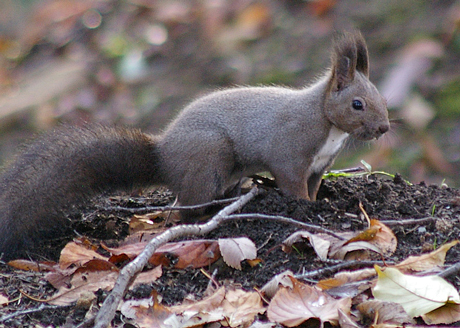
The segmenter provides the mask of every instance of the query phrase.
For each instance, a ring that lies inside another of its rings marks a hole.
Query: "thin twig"
[[[7,315],[5,315],[0,318],[0,322],[2,323],[12,319],[18,316],[45,311],[43,310],[62,308],[63,306],[42,304],[36,308],[28,309],[20,311],[15,312]]]
[[[294,276],[295,278],[300,279],[310,279],[314,277],[328,275],[333,274],[342,270],[347,269],[353,269],[367,267],[372,267],[376,264],[379,265],[383,265],[394,264],[393,262],[385,261],[386,262],[380,261],[342,261],[335,265],[316,270]]]
[[[438,220],[437,219],[436,217],[429,216],[431,217],[429,217],[414,219],[392,220],[378,220],[382,223],[388,226],[403,225],[415,225],[429,222]]]
[[[213,230],[219,226],[222,221],[232,213],[239,210],[248,202],[258,194],[258,188],[253,188],[249,193],[240,197],[234,202],[223,209],[205,224],[195,225],[182,225],[176,226],[164,232],[150,241],[142,252],[131,262],[122,269],[116,282],[111,292],[105,300],[95,319],[95,328],[108,327],[115,314],[117,308],[130,283],[138,272],[140,272],[158,247],[176,238],[193,235],[203,235]]]
[[[458,262],[453,265],[437,274],[439,276],[445,278],[450,276],[457,275],[460,271],[460,262]]]
[[[328,229],[324,228],[320,226],[298,221],[294,219],[282,216],[270,215],[252,213],[250,214],[232,214],[225,218],[225,221],[230,220],[240,220],[244,219],[255,220],[268,220],[277,221],[300,227],[306,229],[317,232],[324,233],[328,234],[340,240],[346,240],[345,238]]]
[[[185,206],[166,205],[164,206],[148,206],[137,208],[131,208],[119,206],[102,207],[102,209],[107,210],[124,212],[133,213],[133,214],[141,212],[167,211],[176,210],[194,210],[208,207],[218,205],[228,204],[233,202],[239,199],[241,197],[232,197],[234,198],[229,198],[217,200],[214,200],[210,202],[195,205]]]

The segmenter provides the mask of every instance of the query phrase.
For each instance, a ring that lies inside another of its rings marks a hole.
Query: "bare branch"
[[[233,202],[239,199],[241,197],[235,197],[229,198],[224,199],[214,200],[210,202],[195,205],[185,206],[176,206],[172,205],[160,206],[148,206],[136,208],[132,208],[119,206],[99,207],[102,209],[105,210],[117,211],[131,213],[135,214],[136,213],[140,213],[157,211],[161,211],[188,210],[194,210],[208,207],[218,205],[228,204]]]
[[[453,265],[439,273],[438,272],[438,276],[440,276],[444,278],[448,278],[446,277],[457,275],[460,271],[460,262],[458,262]]]
[[[382,223],[388,226],[393,226],[398,225],[396,226],[405,225],[412,225],[421,224],[437,220],[437,218],[435,217],[429,216],[431,217],[419,218],[410,219],[394,220],[378,220]]]
[[[337,264],[320,269],[308,272],[305,272],[301,274],[295,275],[295,278],[309,280],[317,276],[325,276],[336,273],[336,272],[347,269],[347,270],[367,267],[372,268],[375,264],[380,265],[395,264],[392,262],[374,261],[368,260],[370,261],[358,261],[340,261]],[[325,262],[330,263],[330,262],[334,263],[335,261],[328,260]]]
[[[7,315],[0,317],[0,323],[5,322],[14,318],[18,316],[34,313],[39,312],[41,312],[48,309],[54,309],[61,308],[64,306],[53,305],[49,305],[41,304],[41,305],[35,308],[28,309],[11,313]]]
[[[232,213],[239,210],[248,202],[258,194],[258,188],[253,188],[249,193],[240,197],[234,202],[223,209],[210,220],[206,223],[198,225],[182,225],[176,226],[164,232],[150,241],[142,252],[131,262],[122,269],[113,289],[104,302],[95,319],[95,328],[108,327],[115,314],[117,308],[130,283],[138,272],[140,272],[158,247],[176,238],[193,235],[200,235],[205,234],[217,228],[222,221]]]
[[[300,227],[300,228],[307,229],[311,231],[319,232],[328,234],[340,240],[345,240],[345,238],[336,234],[336,233],[330,230],[317,225],[307,223],[298,221],[294,219],[282,216],[271,215],[259,214],[234,214],[230,215],[224,219],[225,221],[230,220],[240,220],[244,219],[253,220],[269,220],[281,222]]]

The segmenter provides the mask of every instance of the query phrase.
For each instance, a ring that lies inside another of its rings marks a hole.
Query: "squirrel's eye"
[[[356,99],[352,101],[352,105],[353,109],[358,110],[363,110],[363,105],[361,101]]]

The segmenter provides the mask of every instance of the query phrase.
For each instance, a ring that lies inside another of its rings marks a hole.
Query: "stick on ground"
[[[113,289],[104,302],[95,319],[95,328],[99,328],[108,327],[115,315],[116,309],[134,276],[143,269],[145,265],[158,247],[176,238],[193,235],[203,235],[217,228],[222,221],[228,216],[241,208],[258,194],[258,189],[254,188],[247,194],[242,196],[237,200],[223,209],[210,220],[206,223],[198,225],[182,225],[176,226],[164,232],[150,241],[142,252],[131,262],[122,269]]]

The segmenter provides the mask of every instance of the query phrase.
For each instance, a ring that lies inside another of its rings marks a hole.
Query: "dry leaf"
[[[321,234],[315,236],[330,242],[329,252],[327,257],[330,258],[344,260],[342,259],[353,260],[365,260],[371,258],[371,253],[368,252],[370,251],[377,254],[380,256],[392,254],[396,248],[397,244],[397,240],[392,231],[378,220],[371,220],[371,228],[363,232],[353,233],[349,232],[341,233],[336,233],[344,239],[339,239],[333,236]],[[319,246],[321,252],[325,252]]]
[[[271,298],[275,295],[278,290],[280,286],[288,287],[292,288],[293,287],[291,279],[288,277],[294,277],[294,273],[289,270],[287,270],[275,276],[268,282],[262,287],[260,291],[266,296],[270,298]]]
[[[2,306],[7,304],[9,303],[9,299],[3,295],[1,293],[0,296],[0,305],[2,305]]]
[[[345,284],[344,285],[328,289],[327,293],[331,296],[339,298],[351,297],[352,298],[368,290],[373,286],[373,282],[371,281],[356,281],[358,282],[353,282]]]
[[[175,268],[182,269],[189,267],[198,268],[209,265],[214,262],[220,257],[219,246],[217,242],[213,240],[194,240],[190,241],[186,241],[166,244],[159,247],[155,253],[149,261],[149,263],[157,265],[156,261],[153,259],[157,256],[168,256],[172,255],[177,258],[177,262],[174,265]]]
[[[379,248],[384,256],[390,256],[396,251],[397,245],[397,239],[392,230],[387,226],[378,220],[372,218],[371,223],[371,229],[377,229],[375,236],[369,242]]]
[[[152,297],[148,299],[134,300],[129,300],[122,303],[120,307],[122,314],[129,318],[134,319],[137,327],[144,328],[156,327],[160,328],[175,327],[184,327],[181,325],[167,325],[165,322],[175,316],[168,308],[156,302]]]
[[[254,292],[247,292],[240,289],[228,290],[225,296],[225,298],[222,304],[223,311],[225,318],[221,323],[222,325],[231,327],[246,326],[254,321],[254,319],[257,314],[261,314],[265,312],[265,308],[263,306],[262,301],[258,293]]]
[[[134,215],[130,218],[129,225],[129,230],[131,234],[141,231],[147,231],[159,228],[163,228],[164,224],[164,219],[156,220],[160,222],[155,223],[155,220],[165,215],[165,211],[156,211],[156,212],[140,215]]]
[[[371,301],[366,301],[357,305],[357,309],[364,315],[372,320],[373,322],[378,324],[383,323],[392,323],[396,324],[411,323],[415,323],[413,319],[409,316],[401,305],[397,303],[391,302],[387,302],[376,300],[369,300]]]
[[[227,238],[218,240],[220,252],[221,252],[224,262],[231,267],[236,269],[241,270],[241,261],[248,259],[252,260],[256,258],[257,254],[257,250],[255,244],[249,239],[245,237],[239,238]]]
[[[46,272],[50,271],[54,271],[56,268],[57,263],[53,262],[38,262],[26,260],[14,260],[7,263],[11,267],[25,271]]]
[[[166,267],[171,265],[171,259],[174,259],[174,267],[180,269],[190,267],[197,268],[209,265],[217,260],[220,256],[219,246],[216,240],[192,240],[190,241],[186,241],[170,243],[160,246],[150,259],[149,263],[156,266],[161,265]],[[147,243],[143,242],[127,245],[116,248],[112,248],[102,245],[104,249],[115,255],[125,254],[131,259],[133,259],[143,251]]]
[[[108,262],[108,258],[105,257],[92,250],[88,249],[81,245],[74,242],[69,242],[64,248],[61,252],[59,263],[61,269],[65,269],[72,265],[81,266],[85,263],[91,260],[96,259],[100,259]]]
[[[211,295],[198,302],[170,307],[169,310],[176,315],[168,319],[169,323],[173,322],[181,327],[191,327],[219,321],[222,325],[232,327],[243,326],[247,326],[254,321],[255,316],[259,313],[264,313],[265,311],[259,294],[255,292],[248,292],[241,290],[228,290],[222,286]]]
[[[130,289],[131,289],[140,284],[149,284],[153,282],[162,276],[163,271],[161,266],[156,266],[156,267],[150,270],[139,273],[136,276],[130,287]]]
[[[344,271],[336,273],[333,278],[325,279],[318,282],[317,285],[320,289],[325,290],[338,287],[348,283],[351,283],[368,279],[376,275],[375,269],[361,269],[363,270],[349,271]]]
[[[339,319],[339,327],[344,328],[360,328],[360,326],[349,316],[351,315],[346,314],[342,309],[338,309]]]
[[[444,305],[448,302],[460,303],[460,296],[458,292],[452,285],[442,278],[434,275],[421,277],[408,275],[405,275],[395,268],[386,268],[384,272],[377,266],[375,266],[378,276],[378,280],[376,285],[373,289],[373,294],[375,298],[383,301],[394,302],[401,304],[406,312],[412,317],[417,317],[434,310]]]
[[[189,327],[201,325],[208,323],[219,321],[224,319],[224,315],[222,309],[222,303],[225,297],[226,292],[225,287],[221,287],[211,295],[197,302],[189,304],[184,304],[176,306],[170,307],[170,311],[176,314],[175,320],[180,322],[180,327]]]
[[[271,301],[267,310],[267,314],[270,320],[284,325],[290,327],[294,327],[311,318],[316,318],[323,322],[329,322],[333,324],[337,324],[339,319],[338,314],[338,308],[343,309],[345,313],[349,313],[351,305],[351,298],[345,298],[336,300],[327,294],[317,289],[301,283],[297,279],[291,278],[294,288],[281,287]]]
[[[397,239],[391,229],[379,221],[379,220],[373,219],[370,222],[370,227],[347,241],[344,245],[348,245],[352,243],[357,242],[363,241],[375,246],[380,250],[376,253],[380,253],[384,256],[389,256],[393,254],[397,247]],[[365,249],[369,247],[364,243]],[[354,248],[355,251],[360,248]],[[371,248],[371,250],[376,251],[376,250]]]
[[[322,234],[316,235],[311,233],[307,231],[297,231],[291,235],[286,239],[282,242],[283,251],[288,253],[291,251],[291,247],[295,244],[308,240],[311,245],[318,256],[322,261],[326,260],[329,250],[332,241],[322,238]]]
[[[216,290],[213,294],[197,302],[186,304],[177,305],[171,307],[171,311],[177,314],[182,314],[187,311],[192,312],[210,312],[213,308],[221,306],[223,300],[226,292],[225,287],[221,287]]]
[[[459,242],[457,239],[451,242],[443,245],[436,250],[429,253],[418,256],[411,256],[406,259],[395,266],[397,269],[407,273],[411,271],[414,271],[418,272],[431,270],[436,267],[440,267],[444,265],[445,257],[448,250]]]
[[[329,257],[335,259],[344,260],[342,259],[351,260],[365,260],[370,258],[369,253],[366,251],[371,251],[382,255],[381,249],[369,242],[361,241],[356,241],[358,242],[353,242],[334,249],[334,251],[331,250]]]
[[[254,258],[256,259],[246,259],[246,261],[250,266],[251,267],[255,267],[260,265],[263,261],[263,260],[259,258]]]
[[[460,321],[460,304],[451,303],[447,303],[441,307],[426,314],[422,315],[423,320],[429,325],[446,324],[450,324],[455,322]]]
[[[369,228],[361,232],[357,235],[347,241],[345,244],[346,245],[353,242],[362,241],[369,241],[375,238],[376,235],[380,229],[378,226],[374,225]]]
[[[118,277],[118,272],[96,271],[95,272],[75,273],[71,281],[71,287],[69,288],[62,287],[48,302],[49,304],[65,306],[77,301],[82,293],[90,291],[93,292],[99,289],[110,290]]]

